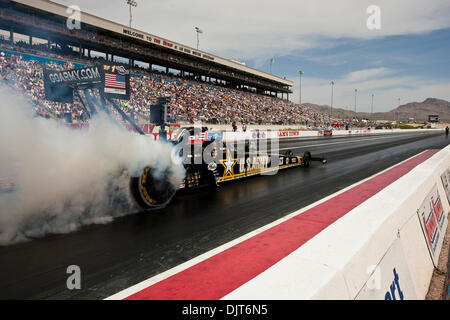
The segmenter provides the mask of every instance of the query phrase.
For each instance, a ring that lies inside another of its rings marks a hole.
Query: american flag
[[[111,73],[105,73],[105,87],[108,87],[122,89],[126,89],[126,87],[125,76],[121,75],[109,74]]]

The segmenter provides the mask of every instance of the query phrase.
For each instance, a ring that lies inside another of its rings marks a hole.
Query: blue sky
[[[434,86],[449,84],[450,80],[450,29],[446,28],[421,34],[388,36],[374,39],[355,39],[347,38],[322,40],[327,42],[332,47],[320,48],[313,48],[296,52],[284,57],[275,57],[276,63],[272,66],[273,74],[284,75],[298,82],[298,70],[303,70],[302,83],[304,87],[316,85],[324,86],[334,80],[336,90],[339,90],[339,85],[343,82],[343,90],[350,91],[335,102],[339,107],[354,107],[354,89],[358,89],[361,100],[361,111],[370,111],[371,93],[380,98],[383,104],[380,111],[385,111],[396,107],[397,98],[389,94],[385,98],[383,94],[398,90],[401,101],[406,102],[424,99],[429,96],[450,100],[450,86],[441,89],[421,92],[415,95],[411,93],[425,85]],[[326,104],[330,104],[328,97],[322,99],[316,96],[310,96],[307,90],[303,89],[302,101]],[[269,71],[269,60],[265,66],[260,66],[263,71]],[[368,80],[379,80],[368,87],[365,82]],[[297,91],[293,101],[298,101]],[[357,71],[360,71],[360,77],[355,77]],[[293,71],[291,66],[296,66],[297,70]],[[364,77],[364,71],[370,74]],[[394,79],[400,80],[392,83]],[[355,76],[349,78],[351,74]]]
[[[450,65],[450,29],[443,29],[423,34],[413,35],[390,36],[381,38],[365,40],[344,38],[343,39],[323,39],[334,46],[330,48],[313,48],[296,52],[287,57],[276,58],[277,63],[273,65],[273,73],[290,74],[294,65],[299,64],[298,67],[312,77],[326,77],[330,78],[343,76],[355,70],[367,69],[369,67],[384,67],[396,70],[397,74],[410,75],[421,75],[429,77],[448,78]],[[269,71],[269,62],[264,70]]]
[[[289,98],[296,103],[299,99],[299,70],[305,71],[302,80],[302,102],[330,104],[331,88],[330,82],[335,81],[334,107],[354,108],[354,90],[358,89],[358,111],[370,111],[371,94],[375,95],[374,110],[387,111],[397,106],[399,97],[401,102],[422,101],[429,97],[433,97],[450,100],[450,0],[286,0],[229,0],[225,2],[214,0],[167,0],[151,1],[137,0],[139,8],[133,9],[133,27],[192,47],[196,46],[195,25],[204,31],[200,38],[200,49],[227,58],[234,58],[258,69],[268,72],[270,57],[276,57],[272,69],[273,73],[294,81],[293,94]],[[56,0],[65,5],[77,5],[84,11],[127,25],[129,17],[126,0],[93,1],[85,0]],[[380,29],[369,30],[366,23],[372,14],[366,10],[372,5],[377,5],[380,11]]]

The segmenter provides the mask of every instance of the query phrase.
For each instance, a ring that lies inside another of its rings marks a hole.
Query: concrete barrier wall
[[[274,139],[278,138],[280,139],[307,138],[324,136],[324,130],[306,130],[292,131],[262,130],[258,130],[256,131],[250,131],[244,132],[240,131],[236,132],[228,131],[210,131],[204,134],[200,134],[195,140],[200,140],[205,139],[208,135],[219,134],[224,141],[233,141],[259,139]],[[387,129],[377,130],[358,129],[356,130],[333,130],[331,135],[335,136],[369,135],[393,134],[402,133],[427,132],[433,132],[443,131],[443,129],[397,129],[385,130]],[[174,138],[177,132],[171,132],[168,138]],[[158,138],[158,133],[152,133],[148,135],[153,135],[156,141]]]
[[[441,201],[446,222],[450,208],[448,199],[440,176],[450,168],[450,146],[436,154],[387,187],[352,210],[281,261],[231,294],[225,299],[238,299],[242,297],[253,297],[267,299],[424,299],[427,293],[434,266],[420,222],[418,210],[436,187]],[[445,233],[446,223],[443,227]]]
[[[248,139],[273,139],[277,138],[282,139],[303,138],[314,137],[319,137],[324,135],[323,131],[319,130],[309,131],[304,130],[302,131],[263,131],[241,132],[223,132],[222,135],[224,141],[232,141]],[[443,131],[440,129],[403,129],[381,130],[371,130],[364,129],[360,130],[333,130],[332,136],[341,136],[364,135],[398,134],[402,133],[427,132],[434,132]]]
[[[394,275],[389,272],[395,267],[403,266],[404,272],[400,276],[400,281],[403,285],[403,294],[411,298],[424,299],[426,295],[434,267],[421,226],[417,211],[436,184],[446,217],[449,211],[449,204],[441,180],[440,175],[450,167],[450,147],[447,147],[400,179],[392,184],[339,220],[327,230],[309,243],[303,254],[316,262],[334,269],[340,285],[336,288],[336,280],[327,282],[313,294],[310,298],[346,297],[352,299],[359,298],[382,298],[390,290],[390,286],[394,280]],[[378,275],[374,266],[380,266],[384,258],[391,260],[388,266],[384,266],[388,270],[380,270]],[[344,296],[338,297],[344,292]]]

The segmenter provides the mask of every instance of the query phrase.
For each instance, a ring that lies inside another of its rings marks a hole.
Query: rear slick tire
[[[167,173],[159,173],[156,177],[155,171],[148,167],[146,167],[140,177],[132,177],[130,180],[130,191],[132,196],[138,205],[144,210],[158,209],[167,206],[171,201],[175,195],[177,190],[175,188],[169,181]]]
[[[311,156],[310,152],[306,152],[303,154],[302,161],[302,167],[307,168],[310,166],[311,162]]]

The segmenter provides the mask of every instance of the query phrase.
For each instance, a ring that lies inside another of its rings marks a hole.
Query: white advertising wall
[[[441,197],[438,191],[437,184],[435,184],[432,189],[426,197],[417,212],[429,251],[434,264],[437,267],[439,259],[439,255],[441,251],[446,230],[447,222],[442,204]]]
[[[401,242],[397,238],[377,266],[368,266],[367,273],[370,273],[370,277],[362,289],[357,295],[355,299],[360,300],[409,300],[417,298],[415,289],[406,259],[404,255]]]

